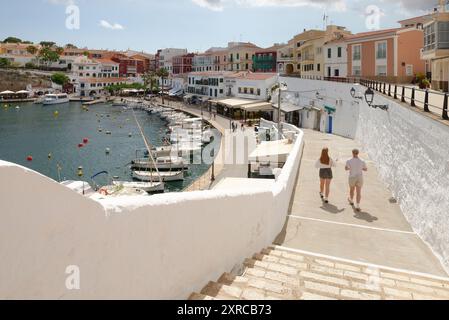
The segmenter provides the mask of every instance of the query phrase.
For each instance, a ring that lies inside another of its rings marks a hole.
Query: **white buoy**
[[[107,153],[105,154],[110,154],[110,148],[106,148],[105,152]]]
[[[129,133],[129,137],[131,138],[132,137],[132,133]]]

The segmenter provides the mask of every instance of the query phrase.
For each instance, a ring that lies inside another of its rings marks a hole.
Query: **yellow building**
[[[295,49],[296,67],[295,72],[303,77],[312,79],[322,77],[325,75],[324,65],[325,61],[324,45],[328,42],[333,40],[342,38],[343,36],[352,34],[343,27],[331,25],[326,27],[326,31],[314,30],[307,31],[295,37],[296,41],[295,40],[296,45]]]
[[[228,44],[226,67],[226,71],[243,71],[252,70],[253,66],[253,58],[256,52],[260,50],[261,48],[249,42],[245,43],[241,42],[232,42]]]
[[[293,39],[293,73],[296,74],[301,75],[304,69],[303,67],[304,63],[310,64],[312,59],[314,61],[313,47],[314,43],[310,40],[319,39],[324,36],[325,32],[320,30],[304,30],[304,32],[295,36]]]

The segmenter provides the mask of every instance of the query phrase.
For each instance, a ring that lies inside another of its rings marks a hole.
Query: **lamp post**
[[[287,90],[288,88],[287,84],[285,83],[281,83],[280,80],[280,74],[278,74],[278,115],[277,117],[278,133],[280,137],[282,129],[281,126],[281,103],[282,95],[281,97],[282,91],[283,90]]]
[[[375,105],[373,104],[374,100],[374,95],[375,95],[374,91],[370,88],[368,88],[365,92],[365,98],[367,105],[375,109],[379,108],[380,109],[386,111],[390,110],[388,105]]]

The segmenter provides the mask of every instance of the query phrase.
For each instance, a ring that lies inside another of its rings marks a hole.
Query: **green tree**
[[[66,84],[70,81],[69,77],[67,75],[63,73],[54,73],[51,77],[51,81],[57,84],[62,86]]]
[[[0,68],[7,68],[11,66],[11,61],[5,58],[0,58]]]
[[[9,37],[7,38],[2,42],[7,43],[21,43],[22,41],[21,39],[14,37]]]
[[[64,52],[64,48],[61,47],[57,47],[55,50],[55,51],[60,57]]]
[[[47,41],[43,41],[39,43],[41,44],[40,45],[46,48],[48,48],[52,47],[56,44],[55,42]]]
[[[70,44],[66,44],[65,47],[65,48],[70,49],[77,49],[77,46],[74,45],[69,43]]]
[[[27,50],[27,52],[33,55],[35,55],[38,51],[38,50],[35,46],[31,45],[29,46],[28,46],[26,50]]]
[[[161,68],[156,72],[157,76],[161,78],[162,86],[161,85],[162,91],[162,104],[164,104],[164,81],[169,75],[168,71],[164,68]]]
[[[89,51],[84,51],[83,54],[84,56],[88,57],[90,55]]]
[[[52,63],[58,61],[59,57],[59,54],[56,52],[47,47],[45,47],[40,51],[38,56],[40,60],[46,63],[47,65]]]

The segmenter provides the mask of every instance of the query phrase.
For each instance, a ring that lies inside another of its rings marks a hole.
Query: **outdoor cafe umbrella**
[[[8,95],[15,94],[15,92],[7,90],[7,91],[0,92],[0,95]]]

